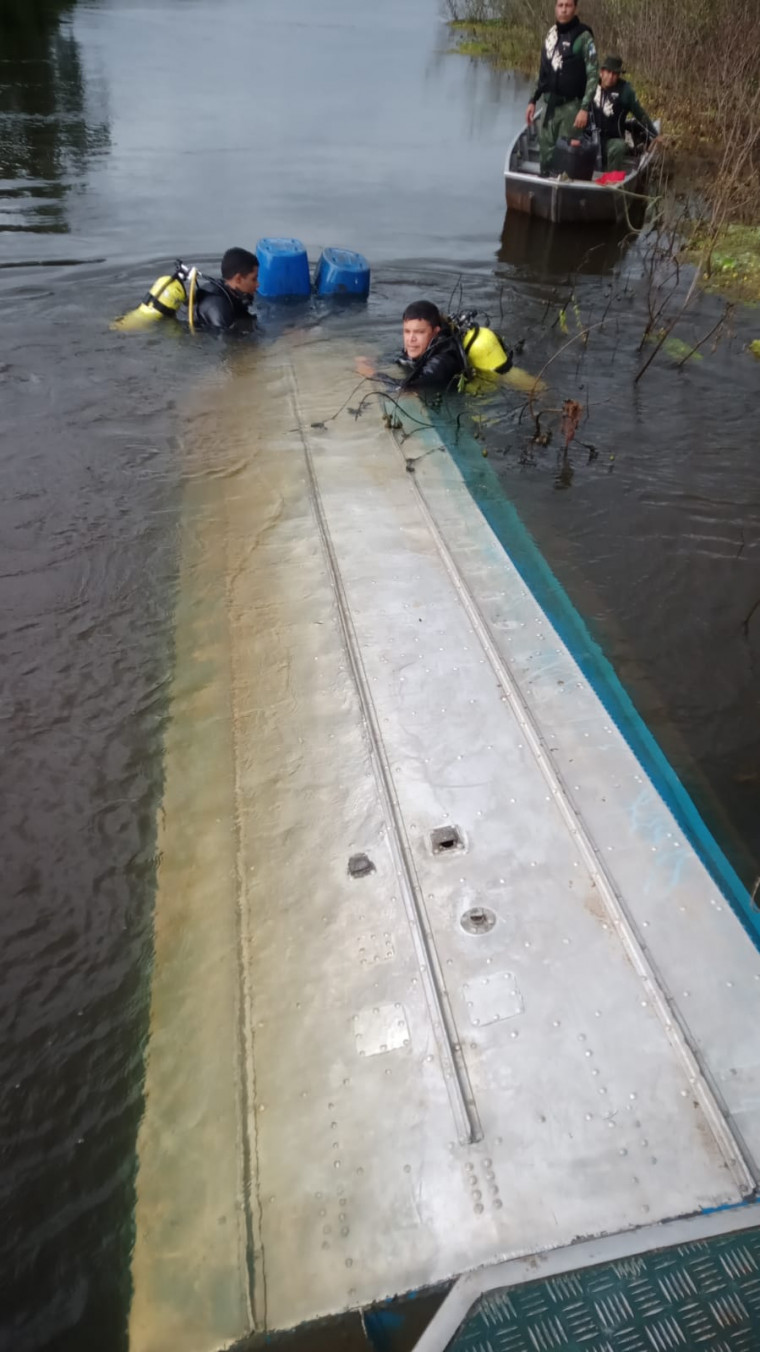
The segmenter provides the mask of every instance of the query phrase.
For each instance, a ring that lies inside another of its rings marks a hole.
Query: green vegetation
[[[454,20],[450,26],[457,36],[456,50],[464,55],[487,58],[502,68],[515,69],[526,75],[532,75],[536,62],[536,37],[532,27],[525,25],[505,25],[498,21],[488,20],[471,22]]]
[[[683,255],[687,260],[700,266],[704,289],[724,295],[733,300],[760,301],[760,226],[749,226],[727,222],[717,230],[712,239],[698,235],[684,251]]]
[[[687,361],[702,361],[703,357],[701,353],[695,350],[693,345],[676,337],[670,336],[667,330],[662,329],[654,331],[647,335],[647,342],[657,342],[668,357],[684,364]]]

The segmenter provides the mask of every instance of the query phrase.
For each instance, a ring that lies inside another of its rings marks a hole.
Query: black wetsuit
[[[255,316],[251,308],[252,297],[237,291],[221,279],[212,279],[199,277],[194,304],[194,322],[196,327],[221,332],[249,333],[255,324]]]
[[[397,358],[398,363],[408,372],[401,383],[401,390],[441,389],[454,387],[459,377],[467,372],[467,364],[460,342],[452,332],[444,329],[435,337],[422,355],[414,361],[404,354]]]

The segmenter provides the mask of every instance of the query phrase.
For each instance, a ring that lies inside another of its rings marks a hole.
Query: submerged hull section
[[[255,1330],[278,1330],[445,1281],[473,1268],[735,1203],[753,1194],[760,1135],[751,1041],[760,1009],[759,956],[663,802],[484,521],[431,428],[407,443],[412,466],[376,414],[328,420],[355,385],[350,352],[321,343],[252,353],[205,416],[207,444],[196,448],[190,482],[172,726],[168,735],[146,1109],[140,1136],[131,1344],[133,1352],[211,1352]]]

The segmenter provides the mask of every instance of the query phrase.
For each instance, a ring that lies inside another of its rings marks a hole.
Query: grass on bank
[[[497,20],[488,20],[469,22],[465,20],[452,20],[450,26],[457,38],[456,49],[460,54],[488,58],[501,68],[516,70],[529,77],[535,73],[536,57],[536,39],[534,29],[527,25],[505,25]]]
[[[736,301],[753,302],[760,301],[760,227],[728,223],[720,228],[712,240],[707,240],[699,233],[683,252],[684,259],[701,267],[701,279],[704,289]]]

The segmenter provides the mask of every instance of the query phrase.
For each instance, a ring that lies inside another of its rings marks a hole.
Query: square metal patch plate
[[[376,1055],[396,1050],[409,1045],[410,1039],[408,1026],[403,1006],[399,1003],[368,1007],[353,1018],[355,1041],[360,1056]]]
[[[516,984],[514,974],[507,971],[479,978],[463,986],[463,993],[471,1023],[476,1026],[486,1025],[514,1017],[522,1013],[524,1009],[523,998]]]

